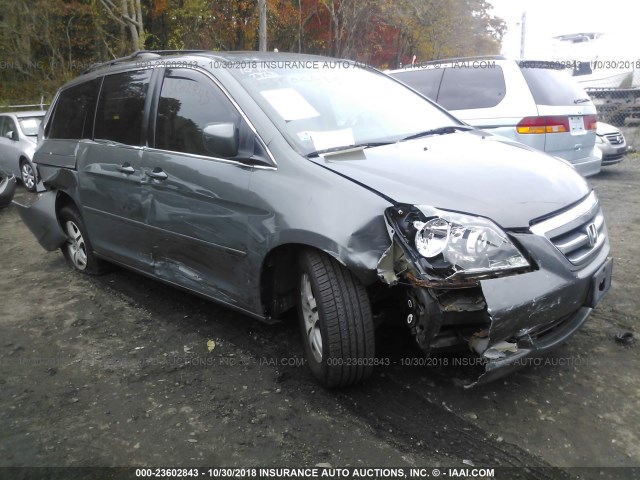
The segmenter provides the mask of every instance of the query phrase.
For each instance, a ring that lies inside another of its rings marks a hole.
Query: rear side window
[[[223,93],[209,78],[202,74],[191,70],[181,69],[169,69],[165,74],[159,102],[156,123],[155,143],[156,148],[192,154],[210,156],[212,154],[205,148],[203,130],[208,125],[230,122],[236,124],[240,115]]]
[[[403,72],[399,72],[392,75],[398,79],[432,100],[436,101],[444,69],[416,69]]]
[[[529,68],[521,66],[521,70],[526,81],[531,91],[536,104],[542,105],[559,106],[573,106],[581,103],[585,103],[589,98],[585,92],[571,77],[566,71],[557,69],[543,68]]]
[[[103,82],[96,114],[95,139],[111,140],[119,143],[136,146],[141,144],[142,130],[146,97],[152,70],[144,70],[142,71],[132,71],[106,76]]]
[[[440,105],[449,110],[456,110],[486,108],[490,108],[499,104],[504,98],[506,91],[503,70],[499,65],[494,65],[486,68],[469,67],[465,68],[446,68],[437,100]]]
[[[64,90],[60,94],[56,103],[52,119],[48,128],[47,137],[54,139],[73,139],[92,138],[93,123],[97,94],[100,81],[96,79]]]

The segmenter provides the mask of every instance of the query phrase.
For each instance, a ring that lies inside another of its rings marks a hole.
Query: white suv
[[[507,137],[570,162],[582,175],[587,176],[599,173],[603,156],[596,145],[597,110],[589,97],[564,69],[566,65],[556,62],[526,61],[509,60],[503,57],[484,57],[444,60],[426,63],[386,72],[441,105],[457,117],[475,127]]]

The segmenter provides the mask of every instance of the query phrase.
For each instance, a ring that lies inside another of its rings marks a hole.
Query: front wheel
[[[94,255],[88,235],[81,216],[78,210],[73,206],[65,206],[60,210],[59,217],[63,230],[67,237],[67,241],[61,248],[63,254],[69,265],[80,272],[92,275],[97,275],[103,273],[106,267],[105,263]]]
[[[29,161],[23,159],[20,164],[20,168],[21,180],[26,190],[30,192],[36,192],[36,176],[35,171],[33,167]]]
[[[365,288],[349,271],[332,258],[319,252],[310,250],[302,253],[299,262],[299,294],[298,311],[306,358],[314,376],[324,387],[343,387],[361,382],[371,375],[375,358],[375,348],[374,327],[369,299]]]

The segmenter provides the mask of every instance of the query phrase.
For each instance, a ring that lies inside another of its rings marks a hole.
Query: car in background
[[[602,122],[598,122],[596,133],[596,146],[602,151],[602,164],[603,166],[616,164],[622,161],[628,150],[625,138],[621,131],[617,128],[609,124]]]
[[[14,175],[7,173],[0,169],[0,209],[6,208],[12,201],[15,189],[15,179]]]
[[[533,61],[518,61],[501,57],[480,57],[476,58],[449,59],[423,63],[386,72],[441,105],[456,117],[477,128],[507,137],[569,162],[584,176],[597,174],[601,167],[601,152],[595,145],[596,137],[597,111],[589,96],[585,92],[565,70],[565,65],[555,62]]]
[[[37,172],[32,160],[36,147],[38,130],[46,112],[39,110],[37,111],[29,111],[0,113],[0,165],[7,173],[11,173],[21,180],[26,189],[32,192],[36,192]]]

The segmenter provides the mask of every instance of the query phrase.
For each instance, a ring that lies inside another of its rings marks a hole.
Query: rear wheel
[[[20,167],[21,179],[24,186],[27,191],[31,192],[36,192],[36,178],[35,171],[32,165],[26,159],[22,159],[20,163]]]
[[[70,266],[79,271],[87,274],[94,275],[100,274],[105,271],[106,263],[95,257],[81,216],[78,210],[73,206],[65,206],[60,211],[59,216],[63,230],[67,237],[67,241],[61,248],[63,254]]]
[[[302,253],[299,262],[299,294],[298,311],[306,357],[313,375],[324,387],[342,387],[358,383],[371,375],[375,358],[375,348],[374,327],[368,295],[365,288],[350,272],[330,256],[310,250]]]

